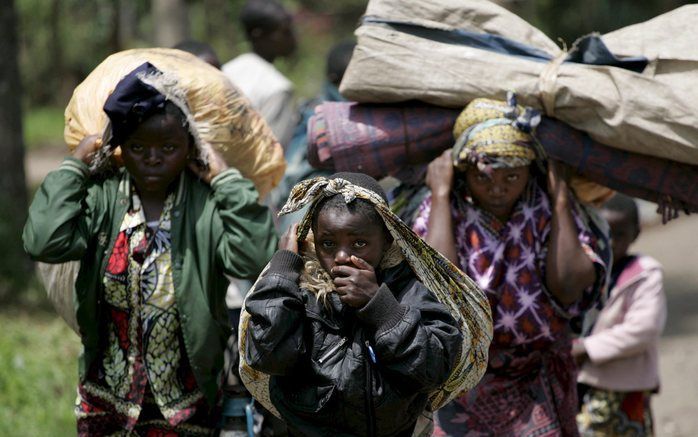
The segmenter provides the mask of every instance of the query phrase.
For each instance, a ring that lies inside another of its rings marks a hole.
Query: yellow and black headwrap
[[[480,98],[470,102],[456,120],[453,131],[456,142],[452,150],[453,163],[456,168],[462,171],[469,166],[475,166],[481,171],[489,173],[494,169],[526,166],[540,156],[532,133],[540,121],[540,113],[532,109],[517,105],[515,95],[509,92],[506,102],[496,100]]]
[[[358,199],[370,202],[383,220],[401,254],[411,267],[419,279],[448,310],[457,322],[463,335],[461,354],[448,380],[437,390],[430,394],[428,407],[432,412],[463,392],[475,386],[487,368],[488,350],[492,337],[492,318],[489,303],[484,293],[469,277],[421,239],[391,211],[384,198],[372,191],[342,178],[329,179],[324,176],[300,182],[294,187],[286,204],[279,214],[290,213],[311,205],[298,229],[298,241],[305,241],[310,229],[312,215],[320,200],[326,197],[341,195],[347,204]],[[244,354],[241,353],[240,374],[245,384],[255,397],[274,413],[274,408],[265,401],[264,390],[268,394],[268,376],[252,369],[244,363]],[[244,344],[246,324],[243,312],[240,339],[242,349]]]

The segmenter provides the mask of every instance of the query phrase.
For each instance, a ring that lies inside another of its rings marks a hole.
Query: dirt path
[[[29,187],[35,187],[39,185],[47,173],[57,168],[60,164],[64,157],[68,155],[67,148],[64,145],[52,147],[45,147],[28,151],[25,157],[25,174]]]
[[[656,432],[658,437],[667,437],[671,436],[692,437],[698,435],[698,216],[682,217],[666,225],[657,225],[645,230],[638,241],[632,249],[655,257],[663,264],[665,271],[665,286],[668,302],[668,319],[665,331],[660,343],[660,355],[661,391],[653,400],[653,406],[656,422]]]

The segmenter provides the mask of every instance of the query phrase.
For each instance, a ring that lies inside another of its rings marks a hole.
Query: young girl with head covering
[[[268,209],[259,205],[256,188],[212,150],[204,151],[198,145],[186,102],[169,100],[155,87],[173,81],[147,62],[122,79],[104,105],[110,124],[104,146],[96,135],[86,137],[58,169],[47,176],[33,200],[23,237],[26,250],[34,259],[53,264],[79,259],[81,266],[75,285],[76,314],[84,350],[80,360],[80,378],[76,408],[78,435],[108,435],[134,432],[140,435],[211,435],[217,425],[217,407],[223,350],[230,332],[224,300],[228,282],[225,273],[238,277],[255,277],[273,252],[277,241]],[[110,158],[117,145],[121,151],[122,168],[112,168]]]
[[[300,226],[294,225],[281,240],[280,248],[246,299],[240,327],[241,377],[256,399],[287,423],[293,436],[412,436],[420,417],[477,383],[486,363],[486,353],[491,336],[491,318],[485,296],[464,274],[422,241],[388,209],[386,195],[378,183],[369,176],[353,173],[338,173],[330,178],[320,177],[302,182],[295,187],[282,213],[287,213],[311,205]]]
[[[542,172],[541,157],[531,132],[540,118],[536,112],[517,105],[511,93],[507,102],[479,99],[472,101],[457,120],[454,130],[456,145],[428,165],[427,184],[432,192],[421,205],[413,228],[432,246],[461,268],[486,292],[493,314],[494,334],[487,371],[478,386],[437,412],[437,435],[480,436],[576,435],[575,367],[570,355],[569,319],[588,308],[596,299],[605,282],[608,259],[608,244],[584,210],[576,201],[568,186],[564,168],[549,160],[547,174]]]

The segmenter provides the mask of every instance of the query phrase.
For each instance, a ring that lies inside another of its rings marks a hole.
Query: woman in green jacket
[[[31,205],[23,236],[26,251],[36,260],[51,263],[81,260],[81,266],[75,285],[76,314],[84,350],[80,360],[80,378],[76,408],[78,435],[104,435],[122,431],[147,432],[172,432],[189,435],[209,435],[217,423],[223,349],[230,332],[224,299],[228,281],[225,276],[254,278],[273,254],[277,242],[268,208],[259,205],[255,186],[214,152],[208,153],[205,166],[186,115],[188,110],[171,102],[150,85],[163,74],[147,62],[121,80],[103,107],[110,120],[111,134],[102,148],[97,136],[87,136],[59,168],[47,176]],[[103,171],[115,146],[120,146],[124,168]]]

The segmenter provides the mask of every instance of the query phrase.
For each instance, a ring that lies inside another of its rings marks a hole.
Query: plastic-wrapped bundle
[[[205,159],[208,151],[214,148],[221,152],[228,164],[236,168],[246,177],[253,181],[262,199],[282,179],[285,168],[282,148],[260,115],[252,109],[248,101],[242,94],[221,72],[193,55],[179,50],[160,48],[131,49],[111,55],[98,65],[76,89],[65,111],[65,140],[71,151],[86,135],[103,133],[107,130],[108,119],[102,108],[106,100],[123,77],[144,62],[149,62],[163,72],[164,80],[152,86],[182,109],[186,116],[193,121],[191,132]]]

